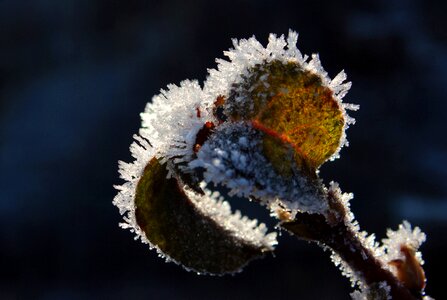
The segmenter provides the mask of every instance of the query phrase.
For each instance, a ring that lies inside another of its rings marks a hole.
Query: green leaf
[[[263,246],[256,245],[236,236],[237,232],[226,229],[210,217],[203,214],[188,197],[183,185],[175,178],[166,178],[167,174],[166,165],[153,158],[146,167],[137,187],[135,200],[136,208],[135,214],[138,225],[144,232],[149,241],[168,257],[188,269],[201,273],[216,274],[233,273],[238,271],[252,259],[263,256],[265,252],[271,250]]]

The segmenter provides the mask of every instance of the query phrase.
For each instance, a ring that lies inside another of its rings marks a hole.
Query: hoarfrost
[[[148,140],[156,151],[156,158],[173,158],[174,163],[179,163],[191,161],[193,154],[193,148],[197,133],[207,121],[215,120],[210,112],[213,101],[207,102],[202,90],[197,81],[184,80],[179,86],[169,84],[167,90],[161,90],[160,94],[153,97],[152,101],[146,105],[145,111],[141,113],[142,123],[142,127],[139,132],[142,137]]]
[[[406,260],[405,254],[402,249],[402,246],[410,247],[414,252],[415,257],[422,266],[424,262],[422,258],[421,253],[417,251],[421,244],[425,241],[426,237],[424,233],[418,227],[412,228],[409,222],[405,221],[399,227],[396,231],[388,229],[387,234],[387,238],[383,239],[381,246],[376,240],[374,234],[369,235],[364,231],[360,231],[358,223],[354,218],[354,216],[350,210],[349,200],[352,198],[352,194],[342,194],[337,183],[331,182],[328,191],[335,194],[337,199],[340,199],[346,212],[344,222],[347,227],[355,234],[357,238],[363,245],[378,261],[384,269],[387,269],[396,275],[397,270],[393,268],[391,262],[397,260]],[[377,294],[377,288],[365,289],[366,284],[362,283],[362,279],[360,274],[355,274],[351,269],[337,254],[333,253],[331,257],[335,265],[339,266],[345,276],[349,277],[353,285],[358,285],[362,291],[357,291],[351,294],[353,300],[366,299],[392,299],[390,298],[385,298],[383,293]],[[380,296],[372,296],[372,292],[374,294]],[[384,291],[384,286],[380,288]],[[367,253],[360,253],[364,255]]]
[[[135,239],[140,239],[144,243],[149,244],[150,248],[154,248],[156,246],[150,244],[143,232],[137,224],[135,214],[135,205],[134,200],[136,191],[136,187],[142,175],[144,169],[147,164],[155,155],[155,151],[148,141],[135,134],[134,137],[135,141],[130,146],[131,153],[135,160],[130,163],[119,161],[119,169],[120,177],[127,181],[123,184],[113,186],[118,190],[118,194],[113,198],[113,204],[119,208],[120,213],[123,217],[124,222],[119,224],[120,227],[124,229],[128,229],[136,234]]]
[[[369,234],[365,231],[361,231],[358,223],[355,219],[350,207],[350,202],[353,198],[353,193],[343,193],[336,182],[330,182],[328,192],[334,194],[336,199],[338,199],[344,208],[344,217],[343,221],[346,227],[350,229],[355,235],[358,241],[362,244],[366,251],[370,251],[373,256],[383,262],[384,251],[382,247],[379,247],[379,243],[377,242],[374,234]],[[342,274],[350,279],[352,286],[360,286],[358,287],[366,286],[363,282],[361,274],[354,272],[347,263],[342,260],[336,253],[332,253],[331,258],[335,265],[339,267],[342,272]],[[367,259],[367,253],[361,253],[363,259]]]
[[[350,280],[352,288],[353,287],[357,286],[362,287],[363,283],[361,274],[355,272],[338,254],[334,252],[332,252],[331,257],[331,259],[335,266],[337,266],[340,270],[343,276],[347,277]]]
[[[310,213],[324,213],[327,209],[327,204],[313,185],[309,183],[308,179],[301,175],[299,170],[295,169],[295,174],[289,178],[278,175],[271,164],[262,153],[262,133],[254,130],[250,125],[244,122],[222,124],[201,148],[197,155],[197,159],[190,162],[189,168],[204,168],[204,181],[223,185],[230,189],[229,194],[244,197],[252,197],[269,206],[279,200],[283,207],[291,211],[304,211]]]
[[[250,219],[242,215],[239,209],[232,213],[230,205],[217,191],[212,192],[206,188],[206,183],[202,182],[199,186],[205,191],[205,195],[200,195],[186,188],[185,191],[189,198],[194,204],[196,208],[204,214],[212,219],[226,230],[233,236],[239,239],[247,242],[257,247],[272,250],[277,243],[276,237],[278,233],[274,232],[267,234],[267,226],[263,223],[258,224],[256,219]]]
[[[143,243],[149,244],[150,248],[158,248],[147,240],[143,232],[136,223],[135,214],[135,205],[134,201],[137,185],[148,162],[154,157],[165,159],[175,157],[174,161],[179,162],[190,159],[193,153],[193,144],[197,133],[206,121],[211,118],[208,103],[203,100],[203,93],[197,81],[184,80],[179,86],[170,84],[167,90],[161,90],[161,94],[154,96],[151,103],[146,104],[145,112],[141,114],[142,126],[138,135],[134,135],[135,140],[130,147],[131,153],[135,160],[130,163],[119,161],[119,172],[122,179],[126,180],[125,184],[114,186],[119,191],[112,202],[119,210],[125,223],[120,223],[120,227],[130,230],[136,234],[136,239],[140,238]],[[197,110],[201,112],[199,117]]]

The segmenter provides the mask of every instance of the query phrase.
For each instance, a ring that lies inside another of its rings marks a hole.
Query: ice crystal
[[[140,179],[144,169],[147,164],[155,155],[155,151],[148,141],[135,134],[134,137],[135,141],[131,144],[130,149],[132,156],[136,159],[130,163],[126,163],[122,161],[119,161],[119,169],[120,177],[127,181],[121,185],[115,185],[115,187],[118,191],[118,193],[113,200],[113,204],[118,207],[121,215],[123,215],[124,223],[120,223],[120,227],[127,229],[127,228],[136,233],[136,239],[141,238],[142,242],[148,243],[147,239],[144,236],[137,224],[135,218],[135,205],[134,200],[136,191],[136,187]]]
[[[356,287],[354,286],[362,287],[364,286],[362,274],[356,272],[350,267],[348,263],[341,258],[336,252],[332,251],[331,255],[331,259],[335,266],[339,268],[343,276],[347,277],[350,281],[351,283],[351,287]]]
[[[363,287],[361,291],[354,291],[351,295],[352,300],[391,300],[392,298],[390,294],[391,289],[387,284],[386,282],[381,282],[374,284],[370,287]]]

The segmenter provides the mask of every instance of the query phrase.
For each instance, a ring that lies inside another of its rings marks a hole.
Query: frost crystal
[[[197,81],[192,81],[186,80],[180,83],[180,87],[172,84],[168,86],[168,90],[161,90],[160,94],[153,97],[152,102],[148,103],[144,111],[141,115],[142,121],[142,127],[140,130],[140,134],[143,138],[147,139],[156,151],[156,158],[173,158],[174,163],[188,162],[193,157],[193,148],[197,133],[207,121],[212,121],[213,117],[210,113],[210,109],[213,102],[205,101],[203,92]]]
[[[300,175],[299,170],[294,170],[296,175],[286,178],[277,174],[269,161],[267,161],[262,151],[262,133],[256,131],[244,122],[222,124],[201,148],[196,159],[188,165],[192,168],[203,168],[205,181],[223,185],[230,189],[229,194],[244,197],[252,197],[268,205],[280,201],[284,207],[293,212],[297,210],[313,213],[323,213],[327,208],[327,203],[319,197],[318,192],[306,177]]]
[[[119,169],[120,177],[127,181],[121,185],[115,185],[115,188],[119,191],[113,200],[113,204],[118,207],[121,215],[124,215],[124,223],[120,223],[120,227],[127,229],[127,228],[136,233],[136,239],[141,238],[144,243],[148,243],[139,227],[138,226],[135,219],[135,207],[134,200],[136,191],[136,187],[144,169],[147,164],[155,154],[155,151],[149,143],[144,139],[137,135],[134,135],[135,142],[132,143],[130,147],[131,153],[135,160],[131,163],[126,163],[122,161],[119,161]]]

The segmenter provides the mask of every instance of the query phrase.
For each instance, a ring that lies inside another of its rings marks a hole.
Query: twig
[[[361,241],[358,236],[352,229],[348,227],[340,216],[335,222],[329,222],[325,216],[318,214],[298,213],[293,221],[281,223],[281,227],[285,229],[291,234],[300,239],[315,242],[324,248],[327,247],[339,255],[342,260],[359,276],[363,283],[370,287],[381,282],[385,282],[390,288],[390,294],[393,300],[421,300],[423,295],[416,295],[408,289],[388,270],[384,268],[382,264],[373,254]],[[340,202],[333,194],[330,193],[325,196],[329,198],[329,203],[335,204],[334,200]],[[339,214],[344,214],[342,206],[332,205],[332,208],[337,209]]]

